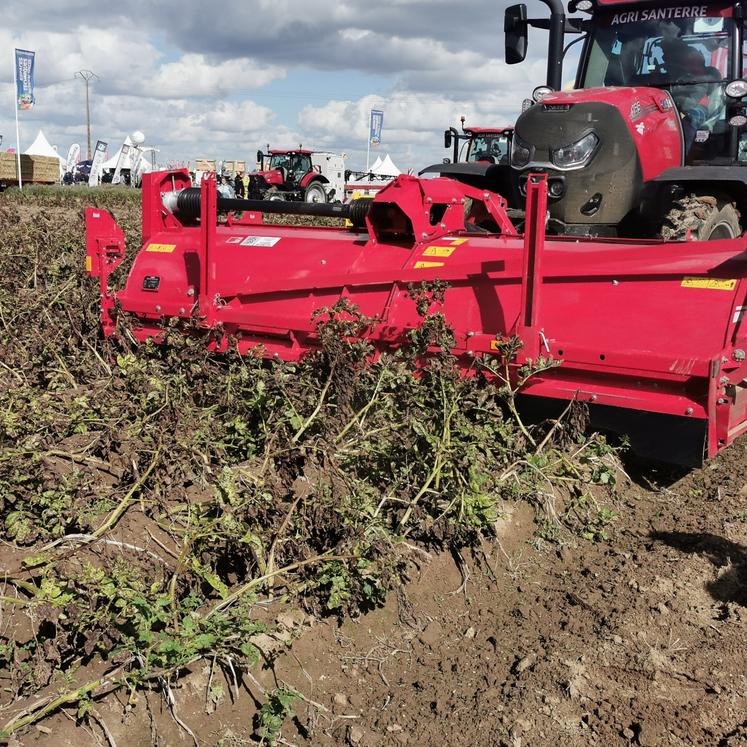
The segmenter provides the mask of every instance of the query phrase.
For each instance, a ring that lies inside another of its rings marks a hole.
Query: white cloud
[[[154,76],[144,84],[145,90],[152,95],[170,97],[191,96],[228,95],[238,90],[260,88],[273,81],[285,77],[285,70],[276,66],[263,65],[254,60],[244,58],[212,63],[202,54],[187,54],[175,62],[170,62],[162,65]]]

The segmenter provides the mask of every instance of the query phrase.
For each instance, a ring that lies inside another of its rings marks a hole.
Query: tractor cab
[[[482,162],[505,165],[509,163],[510,131],[505,129],[499,130],[476,128],[465,128],[465,132],[468,136],[465,157],[465,162]]]
[[[739,43],[736,25],[722,3],[710,6],[674,7],[644,10],[621,10],[619,5],[598,8],[594,16],[594,22],[588,25],[588,37],[577,80],[577,88],[593,88],[601,86],[650,87],[666,90],[670,93],[680,115],[685,143],[684,158],[686,163],[709,161],[719,157],[728,158],[730,154],[729,100],[725,91],[726,85],[742,72],[734,69],[734,50]]]

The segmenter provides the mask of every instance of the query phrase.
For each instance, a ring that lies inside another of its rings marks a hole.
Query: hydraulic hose
[[[255,211],[265,213],[337,218],[350,220],[357,229],[365,226],[365,220],[372,198],[362,198],[354,200],[348,204],[312,203],[278,200],[252,200],[217,196],[217,209],[222,212],[235,211]],[[186,218],[195,219],[201,215],[201,191],[199,187],[191,187],[177,192],[175,201],[171,196],[166,206],[174,212]],[[167,193],[166,197],[174,193]]]

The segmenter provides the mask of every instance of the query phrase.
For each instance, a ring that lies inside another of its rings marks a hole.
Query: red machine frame
[[[141,340],[161,335],[165,319],[196,320],[209,334],[209,345],[218,352],[235,343],[240,352],[296,360],[319,345],[311,314],[345,296],[376,322],[365,335],[377,350],[395,349],[420,322],[408,293],[408,285],[439,279],[449,284],[443,304],[435,304],[432,310],[441,309],[456,333],[453,351],[468,374],[478,357],[499,355],[506,339],[517,335],[523,344],[512,368],[543,356],[563,363],[531,378],[524,391],[527,396],[588,402],[611,414],[658,414],[687,429],[704,431],[707,456],[712,456],[747,429],[745,309],[745,259],[742,239],[675,243],[545,236],[547,176],[535,175],[529,178],[525,234],[520,236],[508,217],[504,198],[448,179],[421,180],[403,175],[376,195],[366,219],[367,231],[266,224],[258,211],[219,223],[215,182],[210,176],[201,182],[200,221],[184,222],[164,206],[163,194],[191,186],[186,170],[145,175],[143,190],[143,250],[137,255],[124,290],[114,292],[108,279],[124,257],[124,235],[106,210],[87,209],[87,270],[100,281],[104,334],[114,334],[117,312],[126,312],[136,321],[132,332]],[[476,234],[468,225],[489,216],[498,231]]]

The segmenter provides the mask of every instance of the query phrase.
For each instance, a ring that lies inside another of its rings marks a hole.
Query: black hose
[[[357,199],[348,204],[312,203],[278,200],[250,200],[217,196],[217,209],[222,212],[235,211],[254,211],[266,213],[338,218],[350,220],[357,229],[365,226],[365,218],[371,203],[371,198]],[[194,219],[200,216],[200,208],[201,191],[199,187],[191,187],[181,191],[177,197],[176,212],[183,217]]]

